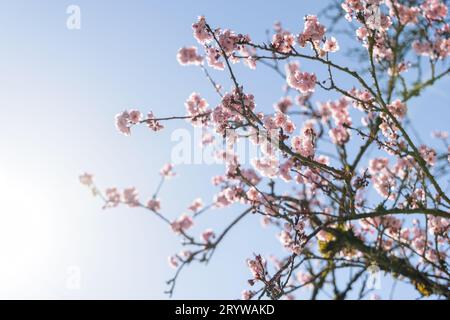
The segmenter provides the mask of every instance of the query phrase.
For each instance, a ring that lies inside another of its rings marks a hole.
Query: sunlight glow
[[[0,294],[10,293],[33,287],[34,283],[33,279],[44,273],[51,246],[50,219],[49,214],[52,206],[50,194],[38,185],[39,177],[27,174],[15,165],[6,164],[2,162],[0,166],[0,254],[1,258],[0,269]]]

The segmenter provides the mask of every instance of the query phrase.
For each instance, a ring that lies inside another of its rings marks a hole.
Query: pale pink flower
[[[188,115],[192,117],[189,121],[195,126],[205,125],[208,118],[205,114],[207,113],[208,103],[205,99],[201,98],[200,94],[193,92],[186,101],[185,105]]]
[[[254,260],[250,259],[247,260],[247,264],[255,280],[260,280],[265,278],[265,271],[266,261],[259,255],[257,255]]]
[[[211,242],[211,240],[215,238],[215,234],[213,230],[212,229],[208,229],[204,231],[201,236],[202,240],[207,243]]]
[[[419,152],[422,157],[428,165],[433,166],[435,165],[436,161],[436,151],[432,148],[429,147],[425,145],[421,145],[419,148]]]
[[[176,256],[170,256],[169,258],[168,256],[168,261],[169,265],[173,268],[177,268],[179,264],[178,259]]]
[[[212,36],[207,29],[206,25],[206,21],[204,16],[199,16],[197,22],[191,25],[194,32],[194,36],[197,40],[199,43],[204,44],[212,40]]]
[[[323,50],[326,52],[335,52],[339,50],[339,46],[337,41],[334,37],[330,37],[332,38],[327,39],[324,44],[323,46]]]
[[[394,174],[393,175],[389,169],[388,164],[389,163],[387,158],[374,158],[369,161],[369,165],[368,170],[372,177],[372,181],[374,185],[375,190],[383,197],[391,199],[395,197],[396,178]]]
[[[289,108],[293,105],[292,99],[289,96],[281,98],[275,105],[274,103],[274,109],[283,113],[286,113]]]
[[[259,197],[260,195],[258,191],[255,187],[250,187],[246,194],[248,199],[251,201],[255,202],[259,200]]]
[[[247,290],[243,290],[241,294],[242,300],[249,300],[253,297],[255,293],[251,291]]]
[[[409,7],[401,4],[396,1],[388,1],[387,4],[389,6],[390,10],[389,12],[390,16],[395,17],[398,15],[401,24],[405,25],[408,24],[414,24],[418,23],[418,19],[417,18],[421,10],[417,7]]]
[[[140,111],[138,110],[130,110],[129,113],[129,119],[132,124],[137,124],[141,121],[142,115]]]
[[[425,0],[425,1],[420,7],[423,11],[424,16],[428,19],[431,20],[440,20],[444,19],[447,15],[448,9],[446,5],[442,1],[438,0]]]
[[[121,200],[121,196],[117,188],[109,188],[105,190],[106,202],[107,202],[105,206],[106,207],[115,207],[119,204]]]
[[[188,208],[188,210],[190,210],[194,212],[195,213],[202,209],[203,207],[203,202],[201,198],[196,198]]]
[[[366,39],[368,35],[368,31],[367,28],[363,27],[359,27],[356,31],[356,35],[360,40],[364,40]]]
[[[80,174],[79,179],[80,183],[87,186],[92,186],[93,184],[93,175],[91,174],[85,173],[81,175]]]
[[[251,163],[260,174],[266,177],[268,177],[272,178],[276,176],[278,172],[278,160],[273,157],[268,156],[264,157],[255,159],[252,159]]]
[[[399,120],[405,117],[407,111],[407,107],[406,104],[402,103],[400,99],[395,99],[391,104],[387,105],[388,110]]]
[[[182,65],[198,65],[202,63],[203,57],[197,54],[197,47],[193,46],[191,47],[184,47],[178,50],[177,57],[178,62]]]
[[[292,166],[293,168],[294,162],[290,159],[289,159],[280,166],[279,171],[280,178],[287,182],[292,180],[291,171]]]
[[[330,111],[336,126],[352,125],[352,121],[348,110],[349,102],[348,98],[342,98],[336,101],[331,101],[327,103],[329,111]]]
[[[300,46],[304,47],[305,46],[307,41],[311,41],[314,43],[320,42],[322,39],[325,33],[326,29],[324,26],[319,23],[317,16],[313,15],[308,15],[305,17],[304,28],[303,33],[300,34],[298,38],[298,43],[299,41]]]
[[[430,234],[441,235],[445,235],[450,229],[450,219],[442,217],[438,217],[430,215],[429,220],[429,226],[428,226]]]
[[[349,141],[350,136],[348,131],[349,130],[342,126],[338,126],[329,130],[329,135],[333,143],[339,145],[343,145],[347,142]]]
[[[272,36],[272,47],[276,50],[283,53],[290,53],[295,43],[295,39],[294,35],[287,31],[283,30],[282,30]]]
[[[236,48],[237,50],[237,42],[241,39],[232,31],[227,29],[220,33],[219,37],[219,41],[220,47],[224,50],[227,55],[227,56],[232,53]]]
[[[172,231],[178,234],[180,233],[184,233],[187,230],[193,226],[193,221],[191,217],[185,214],[182,214],[179,218],[171,223],[171,225]]]
[[[129,111],[122,111],[124,112],[118,114],[115,116],[115,120],[116,128],[122,133],[127,136],[128,136],[131,134],[130,127],[130,116],[128,112]]]
[[[168,163],[164,165],[160,171],[160,175],[166,178],[174,177],[176,174],[173,170],[173,165],[170,163]]]
[[[448,139],[449,136],[447,131],[433,131],[432,133],[432,137],[439,139]]]
[[[164,127],[165,126],[161,125],[159,121],[155,119],[153,112],[149,112],[145,121],[146,122],[148,127],[155,132],[163,129]]]
[[[160,201],[157,199],[153,199],[152,197],[147,203],[147,208],[153,211],[158,212],[160,210],[161,206]]]
[[[266,119],[265,126],[268,130],[279,129],[277,128],[282,128],[285,133],[291,134],[295,130],[295,126],[294,124],[288,116],[281,112],[276,112],[274,117]]]
[[[315,148],[315,139],[316,135],[314,130],[313,128],[309,126],[305,126],[302,130],[302,134],[299,136],[294,136],[291,141],[291,144],[294,151],[305,157],[312,157],[314,156]]]
[[[401,61],[403,62],[398,63],[396,67],[394,69],[390,68],[388,69],[388,73],[390,76],[394,75],[398,75],[404,72],[408,71],[408,70],[411,65],[409,62]]]
[[[206,57],[208,65],[218,70],[222,70],[224,69],[224,65],[223,61],[220,61],[221,56],[221,52],[217,49],[213,47],[210,47],[206,49],[206,53],[207,55]]]
[[[287,82],[289,86],[298,90],[302,93],[314,92],[315,87],[317,79],[315,73],[301,72],[299,70],[295,70],[295,71],[288,74],[287,78]]]
[[[125,203],[131,207],[134,207],[139,206],[138,193],[135,187],[130,187],[132,188],[128,188],[124,189],[123,194],[123,198]]]

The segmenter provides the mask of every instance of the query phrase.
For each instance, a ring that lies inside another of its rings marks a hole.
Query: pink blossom
[[[116,128],[122,133],[127,136],[129,136],[131,133],[129,125],[130,125],[130,116],[128,112],[129,111],[123,111],[123,112],[116,115],[115,118]]]
[[[220,62],[221,54],[221,52],[217,49],[213,47],[210,47],[206,49],[206,53],[207,55],[206,57],[208,65],[213,68],[219,70],[223,70],[224,68],[224,64],[221,60]]]
[[[359,27],[356,31],[356,33],[357,37],[361,40],[365,40],[366,39],[368,35],[368,31],[367,28],[363,27]]]
[[[266,177],[272,177],[272,178],[276,176],[278,172],[278,161],[276,158],[270,157],[262,157],[264,158],[252,159],[251,163],[260,174]]]
[[[283,53],[290,53],[295,43],[295,39],[294,35],[287,31],[283,30],[280,31],[273,35],[272,40],[272,47],[276,50]]]
[[[189,97],[186,101],[185,105],[188,115],[192,117],[190,120],[193,125],[196,126],[206,124],[208,117],[204,116],[207,112],[208,104],[206,100],[202,98],[199,94],[194,92]]]
[[[123,194],[124,202],[131,207],[134,207],[139,206],[138,194],[136,189],[134,188],[136,187],[132,187],[130,188],[124,189]]]
[[[434,59],[443,59],[450,55],[450,39],[446,39],[438,37],[433,42],[429,41],[430,42],[421,42],[417,40],[413,42],[412,46],[416,53],[419,55],[429,56]]]
[[[399,63],[398,63],[396,67],[388,69],[388,73],[390,76],[395,75],[397,76],[398,75],[404,72],[408,71],[408,70],[411,65],[409,62],[405,62],[403,61]]]
[[[255,187],[250,187],[246,194],[248,199],[251,201],[255,202],[259,200],[259,197],[260,195],[258,191]]]
[[[328,106],[335,123],[337,126],[352,125],[352,121],[348,110],[349,100],[344,97],[336,101],[332,101],[328,102]]]
[[[178,234],[180,233],[184,233],[187,230],[193,226],[193,222],[192,218],[185,214],[182,214],[179,218],[171,223],[171,225],[172,231]]]
[[[406,115],[407,109],[407,108],[406,104],[402,103],[401,100],[397,99],[387,106],[388,110],[398,119],[402,119]]]
[[[204,146],[212,144],[215,140],[215,139],[214,135],[209,132],[203,132],[202,135],[201,147]]]
[[[173,268],[177,268],[179,264],[178,262],[178,258],[175,256],[170,256],[169,258],[168,256],[168,261],[169,265]]]
[[[204,231],[201,236],[202,240],[207,243],[211,242],[212,239],[215,238],[215,234],[213,230],[212,229],[208,229]]]
[[[314,92],[315,87],[317,79],[315,73],[301,72],[299,70],[295,70],[295,71],[288,74],[287,78],[287,82],[289,86],[298,90],[302,93]]]
[[[339,145],[343,145],[349,141],[350,136],[348,131],[349,130],[344,127],[340,125],[336,127],[329,130],[329,135],[333,143]]]
[[[243,290],[241,294],[242,300],[249,300],[253,297],[255,293],[251,291],[247,290]]]
[[[253,185],[257,185],[261,180],[261,179],[253,169],[249,168],[247,169],[241,169],[241,175],[248,181]]]
[[[450,219],[442,217],[429,216],[429,231],[431,234],[440,235],[445,235],[450,229]]]
[[[105,190],[106,202],[107,202],[105,206],[106,207],[115,207],[119,204],[121,200],[121,196],[117,188],[109,188]]]
[[[81,175],[80,174],[79,179],[80,183],[87,186],[92,186],[93,184],[93,175],[91,174],[85,173]]]
[[[223,208],[228,206],[232,204],[232,203],[227,197],[225,192],[223,191],[222,191],[215,195],[214,200],[214,206],[217,208]]]
[[[294,166],[294,162],[290,159],[289,159],[281,165],[280,166],[279,170],[280,178],[287,182],[292,180],[291,171],[292,167]]]
[[[182,65],[198,65],[202,63],[203,57],[197,54],[197,47],[193,46],[191,47],[184,47],[178,50],[177,58],[178,62]]]
[[[207,29],[206,25],[206,21],[204,16],[199,16],[197,22],[191,25],[194,32],[194,36],[197,40],[199,43],[204,44],[212,40],[212,36]]]
[[[145,121],[146,122],[148,127],[155,132],[163,129],[164,127],[165,126],[161,125],[159,121],[154,118],[153,112],[149,112]]]
[[[245,45],[241,45],[239,50],[240,54],[244,57],[244,62],[249,68],[253,70],[256,69],[256,60],[254,57],[256,54],[256,49],[253,48]]]
[[[275,105],[274,103],[274,109],[283,113],[286,113],[289,108],[293,105],[292,99],[289,96],[281,98]]]
[[[417,17],[421,10],[417,7],[408,7],[399,3],[398,4],[396,0],[392,1],[388,1],[387,4],[389,6],[390,10],[390,15],[395,18],[398,14],[400,21],[400,23],[404,25],[409,24],[413,24],[418,23],[418,21]]]
[[[250,259],[247,260],[247,264],[255,280],[260,280],[265,278],[265,269],[266,263],[264,259],[261,256],[257,255],[254,260]]]
[[[433,131],[432,133],[432,137],[439,139],[448,139],[449,136],[447,131]]]
[[[313,15],[308,15],[305,17],[304,28],[303,33],[300,34],[298,38],[298,43],[299,41],[300,46],[304,47],[305,46],[307,41],[317,42],[321,41],[325,33],[326,29],[324,26],[319,23],[317,16]]]
[[[266,128],[269,130],[280,128],[282,128],[285,133],[290,134],[295,130],[295,125],[288,116],[281,112],[276,112],[276,113],[273,119],[272,117],[273,123],[273,125],[269,124],[266,124]]]
[[[424,16],[428,19],[431,20],[440,20],[444,19],[447,15],[448,9],[447,7],[442,1],[438,0],[425,0],[425,1],[420,7],[423,11]]]
[[[231,54],[236,48],[237,50],[237,43],[240,39],[240,37],[236,35],[233,31],[229,30],[225,30],[219,34],[219,41],[220,47],[224,50],[227,55]]]
[[[168,163],[164,165],[160,171],[160,175],[166,178],[174,177],[176,174],[173,170],[173,165],[170,163]]]
[[[160,201],[157,199],[153,199],[152,197],[147,203],[147,208],[153,211],[158,212],[160,211],[161,207]]]
[[[296,136],[292,138],[291,143],[293,150],[301,155],[305,157],[312,157],[314,156],[315,148],[315,140],[316,134],[314,130],[311,126],[306,126],[302,129],[302,133],[300,136]]]
[[[196,198],[188,208],[188,210],[190,210],[195,213],[202,209],[203,207],[203,203],[201,198]]]
[[[375,189],[382,197],[391,199],[395,199],[395,192],[396,182],[395,177],[389,169],[388,164],[388,160],[385,158],[375,158],[370,160],[368,170],[372,177],[372,181]]]
[[[140,111],[138,110],[130,110],[129,113],[129,119],[132,124],[136,124],[140,122],[142,117],[142,115]]]
[[[370,174],[375,175],[373,174],[377,174],[388,166],[389,162],[390,161],[386,158],[375,158],[370,160],[368,169]]]
[[[436,161],[436,151],[432,148],[429,147],[425,145],[421,145],[419,148],[419,152],[422,157],[428,165],[433,166],[435,165]]]
[[[324,44],[323,46],[323,50],[326,52],[335,52],[339,50],[339,46],[337,41],[334,37],[330,37],[332,38],[327,39]]]

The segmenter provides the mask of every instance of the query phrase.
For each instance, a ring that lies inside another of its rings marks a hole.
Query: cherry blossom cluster
[[[257,216],[266,233],[275,230],[274,240],[279,242],[280,254],[256,255],[246,261],[251,278],[248,282],[251,287],[242,291],[242,298],[294,299],[298,289],[307,288],[315,300],[321,291],[344,299],[357,283],[360,287],[359,297],[381,298],[367,289],[365,271],[373,265],[414,287],[421,297],[430,296],[449,298],[450,203],[447,178],[450,173],[450,147],[446,131],[433,132],[434,143],[419,140],[407,116],[421,92],[450,74],[450,70],[445,63],[449,53],[448,9],[444,1],[346,0],[337,6],[336,22],[345,13],[345,24],[355,36],[355,48],[348,64],[339,64],[334,58],[340,47],[331,27],[327,30],[316,15],[306,15],[298,31],[290,32],[277,23],[267,43],[258,44],[249,36],[227,29],[213,28],[202,15],[192,25],[193,35],[199,46],[187,46],[180,49],[176,58],[180,64],[200,67],[218,98],[206,100],[195,91],[185,100],[185,115],[159,118],[150,113],[145,117],[137,110],[124,111],[116,116],[116,127],[122,134],[129,135],[133,126],[143,123],[155,132],[163,128],[162,121],[184,119],[195,127],[202,127],[202,145],[219,143],[211,152],[224,163],[223,172],[210,180],[215,192],[210,201],[196,198],[173,217],[165,214],[158,193],[163,181],[174,176],[173,165],[167,164],[160,170],[161,182],[156,193],[143,205],[135,188],[107,188],[103,193],[96,187],[90,174],[81,175],[79,181],[103,199],[105,209],[121,204],[148,209],[165,223],[181,239],[184,250],[169,257],[168,263],[178,271],[168,283],[171,295],[180,271],[194,261],[207,263],[222,241],[243,218]],[[282,77],[282,96],[274,102],[262,101],[241,82],[235,69],[239,60],[252,69],[260,65],[269,67]],[[209,210],[219,210],[225,208],[246,208],[221,230],[208,228],[194,235],[197,218],[202,220]],[[240,159],[234,149],[243,140],[247,140],[261,152],[247,162]],[[343,289],[335,277],[339,269],[351,269],[352,278]],[[217,83],[214,74],[221,70],[231,79],[228,86]],[[331,95],[326,99],[313,103],[319,92]],[[361,55],[361,62],[355,66],[356,54]],[[313,70],[305,61],[316,64]],[[429,57],[424,64],[420,56]]]

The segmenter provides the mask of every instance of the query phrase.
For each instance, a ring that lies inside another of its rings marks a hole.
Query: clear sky
[[[177,237],[148,212],[123,207],[106,211],[101,210],[101,203],[79,184],[77,178],[82,171],[93,172],[100,186],[137,187],[144,200],[152,194],[159,181],[158,171],[169,159],[173,144],[169,134],[177,127],[190,128],[185,122],[168,123],[167,130],[154,134],[143,127],[133,131],[132,137],[123,137],[114,129],[114,115],[126,108],[137,108],[163,116],[184,114],[184,100],[194,91],[200,92],[214,106],[218,101],[199,68],[179,66],[174,56],[181,46],[195,44],[190,26],[198,15],[206,15],[211,24],[250,34],[255,39],[265,41],[265,32],[277,19],[283,22],[287,29],[297,32],[301,29],[303,16],[308,13],[317,13],[328,1],[275,1],[264,3],[260,1],[164,1],[0,1],[0,118],[0,151],[0,298],[165,298],[166,281],[174,271],[167,266],[167,256],[180,250]],[[254,253],[279,252],[280,246],[272,231],[259,230],[259,219],[249,218],[236,228],[207,267],[196,265],[189,267],[180,278],[174,298],[238,298],[250,275],[244,261]],[[221,173],[223,167],[191,165],[175,168],[180,175],[166,184],[161,193],[163,211],[173,218],[179,216],[190,202],[199,195],[208,203],[214,192],[209,183],[211,175]],[[410,109],[412,119],[420,119],[417,129],[427,142],[430,130],[449,130],[448,88],[450,83],[448,77],[413,103]],[[260,66],[257,75],[239,66],[236,71],[248,89],[255,94],[257,103],[270,107],[280,97],[282,84],[277,77]],[[221,227],[238,213],[234,208],[214,211],[196,227],[197,234],[206,227]],[[72,3],[81,7],[81,30],[66,29],[66,7]],[[68,280],[74,271],[81,273],[81,288],[71,290]],[[404,298],[412,295],[400,286],[399,291]],[[225,79],[225,75],[214,72],[218,79]]]

